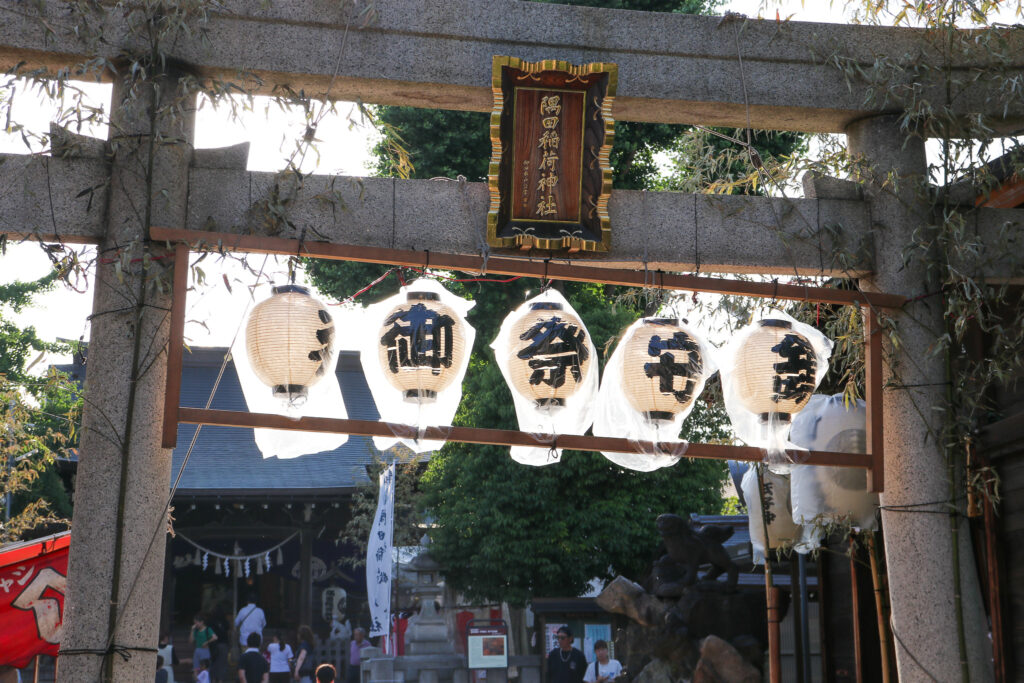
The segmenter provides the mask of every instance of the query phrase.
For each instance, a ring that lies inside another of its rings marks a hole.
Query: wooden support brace
[[[696,291],[784,300],[813,301],[842,305],[858,304],[884,308],[900,308],[906,300],[901,295],[767,282],[756,282],[604,267],[580,263],[559,262],[556,257],[515,258],[494,256],[486,260],[486,271],[493,274],[600,283],[615,285]],[[300,255],[314,258],[388,264],[418,268],[446,269],[479,273],[485,268],[485,262],[481,256],[360,246],[256,236],[152,227],[150,232],[152,239],[172,242],[185,241],[195,249],[221,250],[263,254]]]
[[[176,446],[177,440],[178,412],[180,403],[181,380],[182,382],[184,321],[187,292],[187,283],[189,260],[189,249],[187,244],[179,243],[175,247],[173,278],[172,303],[168,349],[167,374],[163,421],[162,444],[163,448],[172,448]]]
[[[882,330],[877,311],[869,305],[861,308],[864,318],[865,352],[865,390],[867,414],[866,419],[866,430],[869,440],[868,449],[871,459],[871,465],[868,471],[868,491],[879,493],[884,492],[884,456],[882,362]]]
[[[464,427],[429,427],[421,430],[414,426],[376,421],[317,417],[292,418],[275,414],[180,407],[178,413],[179,422],[223,427],[262,428],[369,436],[448,441],[488,445],[548,448],[553,447],[585,451],[602,451],[626,453],[653,452],[658,445],[648,442],[639,443],[623,438],[565,434],[536,434],[510,430]],[[692,443],[686,448],[685,457],[759,462],[763,461],[763,450],[757,447]],[[868,468],[871,458],[865,454],[822,451],[800,451],[789,453],[807,464],[826,466]],[[661,452],[672,453],[678,450],[678,444],[667,444],[661,446]]]

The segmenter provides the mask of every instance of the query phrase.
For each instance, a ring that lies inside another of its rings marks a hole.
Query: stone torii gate
[[[246,149],[192,150],[194,101],[169,125],[151,115],[193,77],[229,80],[244,72],[253,93],[270,93],[283,86],[331,98],[480,111],[491,109],[491,56],[618,63],[620,77],[614,117],[626,120],[844,133],[881,179],[892,172],[902,180],[895,195],[869,180],[863,186],[827,179],[807,179],[803,200],[615,191],[611,200],[613,250],[597,260],[620,267],[688,271],[855,276],[869,290],[913,296],[927,291],[926,263],[902,264],[901,249],[931,219],[931,210],[908,188],[927,173],[922,139],[901,132],[893,105],[871,105],[866,83],[848,83],[825,58],[837,50],[860,65],[886,54],[940,63],[941,54],[920,30],[767,22],[583,8],[499,0],[388,0],[365,27],[349,10],[325,0],[282,0],[269,6],[227,0],[168,46],[169,66],[141,96],[126,100],[121,76],[103,72],[115,82],[110,145],[59,133],[51,157],[3,156],[4,186],[0,191],[0,233],[99,246],[103,255],[139,247],[151,226],[299,237],[307,227],[336,243],[480,255],[488,202],[487,185],[369,178],[353,182],[323,177],[308,178],[291,199],[290,225],[265,225],[252,210],[278,188],[276,175],[245,171]],[[170,477],[170,450],[161,447],[170,294],[144,295],[144,277],[131,269],[115,273],[116,258],[99,259],[84,413],[60,675],[70,681],[140,681],[153,674],[153,656],[140,652],[130,659],[102,654],[110,645],[147,649],[156,643],[165,544],[150,541],[162,518]],[[926,669],[946,681],[960,678],[954,593],[962,594],[971,680],[991,679],[985,621],[967,533],[960,533],[960,587],[955,586],[947,515],[899,515],[882,510],[900,680],[927,680]],[[919,300],[893,316],[901,324],[902,388],[886,391],[883,403],[886,450],[884,506],[902,506],[947,498],[943,453],[928,435],[936,420],[915,411],[915,405],[941,405],[946,369],[928,350],[944,327],[939,309]],[[1,0],[0,63],[57,72],[98,56],[112,62],[142,41],[130,15],[111,13],[102,18],[103,41],[89,43],[74,31],[76,15],[56,0],[27,3]],[[1008,66],[967,51],[951,66],[956,73],[979,74],[950,103],[957,114],[985,113],[1005,132],[1021,128],[1024,100],[998,105],[998,82]],[[843,268],[826,260],[835,239],[863,246],[864,262]],[[979,234],[994,235],[1020,212],[985,208],[976,215]],[[916,85],[920,97],[944,100],[940,69]],[[1011,276],[996,258],[982,258],[990,278]],[[1024,41],[1015,34],[1006,53],[1024,56]],[[321,200],[330,190],[345,209],[336,211]],[[135,171],[145,165],[151,182]]]

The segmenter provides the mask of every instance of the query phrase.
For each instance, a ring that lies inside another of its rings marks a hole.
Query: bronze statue
[[[733,533],[732,527],[719,527],[707,526],[695,530],[691,521],[673,514],[662,514],[657,519],[657,528],[663,539],[667,554],[657,562],[654,571],[657,595],[664,597],[681,594],[682,588],[696,584],[700,565],[710,563],[711,567],[704,575],[703,580],[714,582],[721,573],[726,572],[728,577],[725,587],[727,591],[734,591],[737,585],[739,569],[731,560],[722,545]]]

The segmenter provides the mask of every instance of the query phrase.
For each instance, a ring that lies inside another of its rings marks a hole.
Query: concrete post
[[[111,113],[110,141],[112,154],[105,236],[101,244],[96,274],[70,556],[64,632],[60,659],[62,680],[132,682],[152,680],[156,653],[131,649],[157,647],[166,527],[164,508],[169,489],[171,451],[161,447],[161,422],[164,397],[170,299],[169,278],[172,264],[160,248],[145,246],[150,224],[184,227],[196,99],[181,95],[182,79],[170,72],[139,82],[125,68],[115,79]],[[108,645],[127,648],[128,658],[109,653]]]
[[[883,415],[886,447],[885,491],[881,498],[882,516],[899,677],[900,681],[964,681],[954,595],[961,594],[969,681],[992,681],[991,649],[965,516],[958,516],[960,586],[955,586],[950,516],[941,513],[950,494],[946,459],[935,435],[941,434],[944,418],[937,408],[946,404],[947,367],[943,354],[934,354],[935,343],[945,332],[941,296],[925,296],[893,314],[901,346],[894,351],[887,343],[885,361]],[[885,115],[858,120],[847,129],[850,151],[864,160],[868,168],[863,181],[875,232],[875,275],[864,285],[871,289],[915,297],[939,290],[934,261],[943,255],[914,252],[904,264],[904,252],[912,243],[925,241],[935,221],[923,190],[927,170],[924,141],[901,130],[898,117]]]

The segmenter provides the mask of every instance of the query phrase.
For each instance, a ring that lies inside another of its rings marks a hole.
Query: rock
[[[743,657],[734,647],[724,640],[712,634],[702,641],[700,650],[701,658],[695,670],[691,683],[760,683],[761,678],[760,672]]]
[[[672,667],[667,661],[659,659],[654,659],[634,678],[632,683],[676,683],[676,678],[673,674]]]
[[[743,635],[730,640],[730,644],[744,657],[744,659],[757,668],[763,671],[765,650],[757,640],[757,639],[749,635]]]
[[[613,581],[606,586],[596,600],[597,604],[606,611],[625,615],[637,623],[647,626],[660,626],[664,623],[667,610],[665,606],[656,598],[646,593],[641,586],[621,576],[617,576]]]

